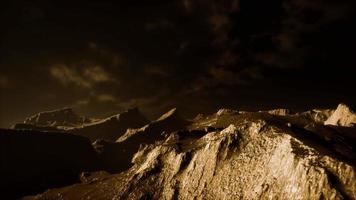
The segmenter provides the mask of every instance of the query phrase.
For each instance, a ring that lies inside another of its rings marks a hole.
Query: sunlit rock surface
[[[304,112],[299,115],[300,116],[302,117],[303,116],[307,118],[308,118],[316,123],[324,124],[324,123],[332,114],[335,110],[331,109],[312,109],[314,110]]]
[[[174,131],[161,140],[151,144],[142,146],[132,159],[133,165],[130,169],[117,174],[107,175],[92,181],[57,189],[52,189],[42,194],[24,199],[307,199],[356,199],[356,184],[355,165],[356,161],[355,144],[355,127],[325,126],[300,114],[286,116],[273,113],[256,113],[223,111],[214,115],[198,118],[184,130]]]
[[[153,142],[158,140],[161,139],[163,134],[166,133],[166,134],[176,130],[184,128],[185,126],[189,124],[189,122],[183,119],[179,114],[176,108],[174,108],[169,111],[156,120],[140,128],[136,129],[128,129],[125,134],[118,138],[116,142],[120,143],[125,141],[131,138],[135,138],[136,142],[141,143],[147,143],[149,139],[150,141],[148,142]]]
[[[350,110],[350,109],[347,105],[343,104],[339,104],[337,108],[332,114],[325,122],[326,125],[333,125],[350,127],[355,125],[356,123],[356,115],[354,111]]]
[[[115,172],[125,170],[132,166],[131,160],[133,155],[138,151],[141,145],[154,143],[161,140],[165,138],[165,135],[174,131],[186,128],[189,122],[181,118],[179,114],[176,109],[173,109],[168,112],[164,114],[156,120],[140,128],[134,129],[129,128],[122,136],[118,138],[116,142],[112,142],[103,140],[98,140],[93,143],[94,146],[98,151],[101,162],[105,169],[111,172]]]

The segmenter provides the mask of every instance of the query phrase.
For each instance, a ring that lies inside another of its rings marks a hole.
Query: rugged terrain
[[[190,122],[181,118],[179,114],[176,109],[173,109],[168,112],[162,115],[159,119],[155,120],[140,128],[134,129],[127,129],[126,133],[122,135],[114,142],[106,140],[98,140],[93,143],[98,152],[101,164],[103,165],[105,169],[111,172],[115,172],[125,170],[132,166],[131,160],[134,155],[139,149],[141,145],[147,144],[151,144],[164,139],[167,135],[167,134],[181,129],[185,129]]]
[[[285,109],[278,109],[270,111],[251,112],[223,109],[212,115],[206,116],[199,116],[189,123],[185,121],[174,128],[161,125],[156,128],[152,128],[163,119],[167,119],[174,111],[142,128],[134,130],[129,130],[112,145],[121,144],[121,148],[125,147],[125,142],[142,144],[132,159],[133,166],[126,170],[115,174],[110,174],[102,171],[82,174],[80,183],[61,188],[51,189],[42,194],[27,197],[23,199],[356,199],[356,150],[355,113],[345,105],[340,104],[336,110],[314,110],[301,113],[293,113]],[[170,128],[166,132],[163,128]],[[150,138],[144,140],[138,138]]]

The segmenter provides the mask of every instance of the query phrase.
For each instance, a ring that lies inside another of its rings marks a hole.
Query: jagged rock
[[[104,169],[105,169],[111,172],[116,172],[128,169],[132,165],[130,161],[131,161],[132,157],[139,149],[140,145],[145,144],[150,144],[165,138],[164,133],[170,133],[170,132],[185,128],[189,122],[181,118],[179,114],[176,109],[173,109],[168,112],[164,114],[158,119],[140,128],[136,129],[127,129],[126,133],[119,138],[115,143],[110,141],[100,140],[93,143],[95,147],[99,153],[99,157]]]
[[[330,125],[343,126],[350,127],[355,125],[356,123],[356,116],[355,112],[350,109],[347,105],[343,104],[339,104],[337,108],[327,120],[325,121],[325,125]]]
[[[72,108],[65,108],[61,109],[57,109],[57,110],[41,112],[30,117],[26,119],[25,118],[24,124],[28,124],[37,126],[50,127],[59,127],[57,126],[72,127],[79,126],[89,122],[91,121],[88,118],[82,117],[78,115],[74,112]]]
[[[183,128],[189,124],[189,122],[180,117],[179,113],[178,113],[176,108],[174,108],[164,114],[158,119],[138,129],[128,129],[126,133],[122,136],[118,138],[116,142],[123,142],[129,138],[134,137],[137,142],[146,143],[151,143],[160,139],[162,139],[163,132],[168,133]]]
[[[110,176],[96,182],[79,184],[49,191],[45,193],[28,199],[81,199],[356,199],[356,172],[355,167],[356,159],[354,134],[344,134],[345,128],[350,133],[355,133],[355,128],[328,127],[305,120],[295,120],[296,116],[277,116],[264,113],[231,114],[225,115],[213,115],[188,127],[202,127],[210,121],[211,128],[207,134],[199,129],[174,132],[163,141],[141,147],[132,160],[134,164],[131,168],[124,172]]]
[[[334,111],[335,110],[329,109],[312,109],[314,110],[304,112],[299,115],[304,116],[313,121],[317,123],[324,124],[325,121],[331,116]]]
[[[80,172],[85,171],[92,171],[97,170],[98,162],[96,153],[94,149],[91,145],[88,139],[78,136],[63,133],[47,132],[42,132],[27,130],[12,130],[0,129],[0,177],[1,199],[7,199],[18,198],[25,195],[34,194],[42,192],[49,188],[58,187],[73,184],[79,181],[78,177]]]
[[[82,127],[76,128],[69,130],[70,133],[83,136],[88,138],[92,141],[99,139],[103,139],[111,141],[114,141],[122,135],[123,135],[128,128],[138,128],[150,122],[143,115],[137,108],[134,108],[122,113],[108,118],[94,123],[88,124]]]

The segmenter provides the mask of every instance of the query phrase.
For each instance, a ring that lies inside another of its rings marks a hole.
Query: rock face
[[[130,169],[121,173],[99,178],[89,183],[83,183],[57,189],[52,189],[40,195],[24,199],[356,199],[356,155],[355,128],[349,127],[326,126],[307,120],[299,120],[297,115],[293,116],[283,116],[266,113],[242,113],[229,111],[198,119],[188,126],[186,130],[174,131],[166,138],[153,144],[142,146],[132,159],[133,165]],[[124,141],[129,141],[140,133],[129,134]]]
[[[76,128],[69,130],[70,133],[83,136],[89,138],[93,142],[98,139],[103,139],[111,141],[115,141],[116,140],[125,133],[128,128],[138,128],[150,122],[146,118],[137,108],[134,108],[122,113],[108,118],[91,124],[88,124],[82,127]]]
[[[59,127],[57,126],[72,127],[79,126],[84,124],[90,122],[88,118],[82,117],[78,115],[70,108],[64,108],[62,109],[61,109],[50,111],[41,112],[30,117],[26,119],[25,118],[24,124],[47,127]]]
[[[187,124],[188,126],[189,122],[181,118],[176,108],[171,109],[171,110],[164,114],[158,119],[138,129],[128,129],[124,135],[118,138],[116,142],[121,143],[125,142],[126,141],[130,138],[132,139],[130,140],[136,140],[136,142],[141,143],[151,143],[158,140],[163,138],[163,134],[166,133],[166,134],[179,129],[184,128]]]
[[[356,115],[354,111],[350,110],[350,108],[344,104],[339,104],[337,108],[332,114],[325,122],[325,125],[330,125],[343,126],[350,127],[355,125],[356,123]]]
[[[98,162],[96,153],[94,149],[91,145],[88,139],[78,136],[63,133],[47,132],[42,132],[26,130],[12,130],[0,129],[0,177],[1,199],[7,199],[18,198],[25,195],[42,192],[49,188],[63,186],[75,183],[79,181],[78,177],[80,172],[97,170]]]
[[[112,142],[100,140],[94,142],[94,145],[98,151],[104,168],[112,172],[121,171],[128,168],[132,165],[130,161],[131,161],[132,157],[139,149],[140,145],[154,143],[165,138],[165,133],[167,134],[171,132],[176,130],[183,129],[189,124],[189,122],[181,118],[179,114],[176,109],[173,109],[168,112],[164,114],[158,119],[140,128],[136,129],[128,129],[125,134],[118,138],[116,142]]]
[[[315,123],[324,124],[325,121],[331,116],[334,111],[333,109],[312,109],[314,110],[304,112],[299,115],[299,117],[303,116],[315,122]]]

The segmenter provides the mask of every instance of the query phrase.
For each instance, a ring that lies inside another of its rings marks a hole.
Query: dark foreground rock
[[[287,112],[261,112],[257,113],[224,111],[213,115],[198,118],[184,130],[174,131],[166,138],[153,144],[142,146],[132,159],[133,165],[130,169],[118,174],[100,176],[96,174],[89,182],[85,182],[58,189],[52,189],[40,195],[24,198],[28,199],[177,199],[356,199],[356,152],[355,127],[343,127],[331,125],[324,125],[308,117],[288,114]],[[130,141],[130,136],[123,141]]]
[[[79,182],[79,174],[84,171],[92,171],[98,169],[98,162],[96,153],[89,140],[85,138],[78,136],[63,133],[47,132],[42,132],[26,130],[14,130],[0,129],[0,181],[1,199],[7,199],[18,198],[26,195],[39,193],[44,191],[49,188],[58,187],[76,183]]]

